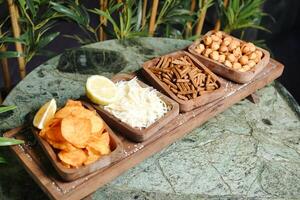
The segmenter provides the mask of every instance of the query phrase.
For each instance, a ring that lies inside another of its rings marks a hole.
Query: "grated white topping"
[[[160,99],[157,94],[156,90],[150,87],[142,88],[138,83],[136,77],[129,81],[121,81],[116,84],[118,95],[116,100],[112,103],[103,108],[108,111],[123,122],[135,128],[146,128],[148,127],[168,112],[168,107],[165,102]]]

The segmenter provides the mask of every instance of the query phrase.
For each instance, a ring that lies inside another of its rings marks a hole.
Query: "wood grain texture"
[[[161,81],[149,68],[153,67],[158,63],[159,59],[160,58],[155,58],[155,59],[148,61],[143,64],[143,68],[144,76],[153,86],[170,97],[178,103],[180,108],[180,112],[187,112],[204,105],[214,101],[219,98],[225,94],[225,82],[220,80],[220,79],[205,66],[194,57],[194,56],[187,52],[183,51],[178,51],[173,53],[165,55],[163,55],[169,57],[178,58],[184,56],[188,56],[193,62],[195,66],[202,70],[203,70],[213,78],[220,87],[217,89],[200,96],[196,97],[195,99],[191,99],[186,101],[178,98],[169,88],[166,84]]]
[[[119,139],[104,121],[105,130],[109,133],[110,139],[110,145],[111,153],[107,155],[102,156],[95,162],[91,164],[77,168],[68,168],[63,165],[59,160],[57,153],[51,145],[45,140],[39,136],[39,130],[35,128],[32,128],[32,132],[39,143],[52,164],[54,168],[63,180],[67,181],[71,181],[87,175],[92,173],[98,170],[100,170],[113,163],[123,158],[123,145]],[[84,106],[91,110],[95,110],[85,102],[82,102]]]
[[[269,63],[270,57],[270,53],[262,48],[256,47],[259,50],[263,52],[263,57],[261,61],[248,71],[244,72],[241,72],[237,70],[228,67],[223,64],[211,59],[204,56],[196,52],[195,49],[196,46],[201,43],[201,42],[204,37],[203,37],[198,41],[194,42],[193,44],[188,47],[188,51],[192,54],[207,67],[213,72],[221,76],[238,83],[246,83],[253,79],[256,75],[262,71],[265,66]],[[205,34],[205,36],[210,36],[213,32],[214,31],[210,31]],[[245,42],[239,39],[232,36],[235,40],[241,41],[239,42]],[[229,35],[223,32],[222,32],[224,35],[229,36]]]
[[[158,93],[158,95],[167,105],[170,109],[166,114],[151,125],[149,127],[141,129],[137,128],[134,128],[123,122],[111,114],[111,113],[104,109],[104,107],[93,104],[94,108],[97,110],[100,115],[108,124],[108,125],[124,135],[126,137],[135,142],[142,142],[153,136],[156,132],[162,128],[179,114],[179,105],[173,100],[169,98],[161,93]],[[128,75],[121,74],[116,76],[113,80],[115,82],[121,81],[128,80],[132,79],[132,76]],[[149,86],[140,81],[137,82],[143,87],[147,87]]]
[[[121,134],[117,133],[123,144],[125,154],[123,159],[115,163],[100,171],[95,172],[87,176],[83,177],[71,182],[65,182],[61,180],[38,145],[30,144],[24,133],[20,129],[11,131],[5,134],[6,137],[15,137],[27,141],[25,145],[12,146],[11,149],[28,172],[44,191],[51,199],[74,200],[81,199],[96,191],[100,187],[114,179],[132,167],[136,165],[152,155],[158,152],[177,140],[183,137],[191,131],[213,117],[222,112],[232,105],[247,97],[250,94],[263,87],[281,75],[283,71],[283,65],[271,59],[269,64],[251,81],[245,84],[236,84],[225,79],[227,90],[224,96],[216,101],[188,112],[179,115],[162,129],[157,132],[154,136],[143,142],[139,143],[132,142],[121,136]]]

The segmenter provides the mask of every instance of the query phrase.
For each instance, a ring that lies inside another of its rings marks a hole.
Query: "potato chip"
[[[85,108],[80,101],[68,100],[65,106],[56,113],[54,118],[50,120],[40,132],[39,135],[47,141],[53,148],[61,150],[58,154],[61,162],[66,168],[77,167],[83,165],[88,165],[98,160],[103,155],[110,154],[110,140],[108,132],[103,133],[105,130],[104,122],[101,117],[97,115],[96,111],[92,111]]]
[[[46,135],[47,131],[49,131],[50,128],[54,126],[56,126],[54,125],[60,121],[60,120],[56,118],[52,118],[54,119],[50,119],[49,122],[46,123],[44,128],[39,132],[39,135],[45,139],[46,139]]]
[[[98,152],[94,151],[92,148],[88,147],[85,149],[87,154],[87,159],[84,163],[84,165],[87,165],[93,163],[98,160],[101,156]]]
[[[56,111],[55,118],[61,118],[61,119],[65,118],[69,116],[74,116],[72,115],[76,116],[77,113],[80,113],[84,111],[82,110],[86,110],[82,107],[76,106],[69,106],[65,107],[61,109],[57,112]]]
[[[83,107],[82,103],[80,101],[76,101],[72,100],[69,99],[66,104],[65,107],[71,106],[69,107],[73,106],[77,107],[75,106],[82,107]]]
[[[104,127],[104,123],[102,119],[97,115],[95,111],[91,111],[87,109],[84,108],[80,110],[73,109],[75,110],[72,110],[72,115],[77,117],[82,118],[90,119],[92,124],[92,133],[100,132],[102,130],[103,132]]]
[[[89,147],[93,149],[93,150],[98,152],[102,155],[106,155],[110,153],[110,138],[108,132],[106,132],[101,135],[91,135],[90,139],[89,139],[87,147]]]
[[[104,130],[104,124],[103,120],[99,117],[95,115],[93,116],[91,116],[90,121],[91,119],[92,129],[92,133],[98,133],[102,134]]]
[[[69,168],[71,168],[71,165],[68,164],[63,162],[62,160],[61,163],[64,167]]]
[[[58,154],[59,159],[65,163],[66,164],[70,165],[74,167],[79,167],[87,160],[87,156],[85,152],[81,149],[74,149],[76,150],[68,151],[60,151]]]
[[[64,118],[61,123],[61,132],[64,139],[69,142],[76,147],[80,148],[84,148],[86,146],[91,134],[91,123],[89,119],[81,118],[70,116],[65,118]]]
[[[66,141],[64,142],[57,142],[47,139],[47,142],[54,148],[66,151],[71,151],[76,149],[76,147],[75,147],[71,144]]]
[[[47,124],[45,128],[41,130],[40,135],[42,137],[47,140],[51,140],[55,142],[63,142],[66,140],[62,137],[61,132],[61,119],[54,118]]]

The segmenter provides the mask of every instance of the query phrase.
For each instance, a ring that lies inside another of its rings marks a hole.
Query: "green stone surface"
[[[115,200],[124,199],[213,199],[300,199],[300,117],[299,106],[290,95],[280,84],[275,82],[257,92],[260,98],[259,104],[253,104],[246,100],[241,101],[193,131],[188,135],[141,163],[99,190],[93,195],[93,199],[111,199]],[[6,130],[17,126],[23,123],[30,123],[30,116],[46,101],[54,97],[60,105],[68,98],[77,98],[84,94],[84,84],[89,74],[103,74],[109,77],[118,72],[129,72],[137,70],[143,62],[153,57],[183,48],[190,44],[188,41],[158,38],[140,38],[121,41],[112,40],[86,46],[83,51],[69,50],[61,56],[52,59],[37,68],[15,87],[6,99],[4,104],[19,106],[15,111],[0,115],[0,129],[2,133]],[[46,199],[45,195],[6,148],[1,148],[0,153],[8,160],[9,164],[0,166],[0,199]]]

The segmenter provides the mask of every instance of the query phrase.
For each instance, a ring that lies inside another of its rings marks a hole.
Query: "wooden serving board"
[[[186,113],[181,114],[160,130],[154,136],[143,142],[139,143],[132,142],[122,137],[117,133],[120,137],[124,147],[124,158],[102,170],[71,182],[65,182],[60,179],[37,143],[32,143],[28,138],[29,130],[14,129],[5,134],[6,137],[15,137],[19,139],[24,139],[26,143],[23,145],[12,146],[11,148],[27,171],[51,199],[71,200],[82,199],[95,191],[100,187],[114,179],[121,174],[164,148],[182,137],[211,118],[222,112],[232,105],[243,99],[257,90],[263,87],[277,78],[283,73],[284,66],[276,61],[270,60],[269,64],[250,82],[245,84],[237,84],[225,80],[227,89],[226,94],[221,98],[213,102]]]

